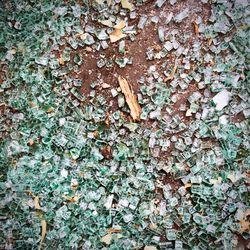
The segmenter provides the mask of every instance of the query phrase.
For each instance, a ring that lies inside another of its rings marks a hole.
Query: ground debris
[[[121,90],[125,97],[127,103],[130,109],[130,113],[134,121],[138,121],[140,120],[141,108],[137,100],[137,98],[128,82],[127,81],[126,79],[120,76],[119,75],[118,80]]]
[[[0,35],[0,171],[1,220],[0,235],[1,249],[107,249],[188,249],[250,249],[249,218],[249,169],[250,161],[249,141],[250,135],[249,122],[250,114],[248,42],[249,32],[249,2],[244,0],[214,1],[177,0],[137,1],[128,0],[114,1],[43,0],[39,1],[17,0],[13,1],[0,1],[1,30]]]
[[[109,34],[110,39],[111,43],[113,43],[119,41],[121,39],[126,37],[127,35],[122,32],[122,30],[126,25],[124,21],[121,21],[121,22],[114,26],[114,31]]]

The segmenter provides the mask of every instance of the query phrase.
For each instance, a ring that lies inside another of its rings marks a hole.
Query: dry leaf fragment
[[[250,209],[247,209],[244,214],[245,217],[250,216]]]
[[[42,244],[45,238],[46,232],[47,224],[45,220],[41,220],[41,225],[42,229],[41,234],[41,239],[39,247],[39,250],[42,248]]]
[[[156,250],[158,249],[154,246],[146,246],[145,245],[144,250]]]
[[[102,86],[102,88],[106,89],[111,87],[109,84],[105,83],[103,83]]]
[[[112,236],[112,234],[108,234],[106,235],[101,238],[101,242],[105,243],[107,245],[111,244]]]
[[[81,39],[82,40],[83,40],[87,39],[88,35],[88,33],[84,33],[79,35]]]
[[[28,144],[30,146],[34,145],[34,140],[33,139],[29,139]]]
[[[107,228],[107,233],[110,233],[108,234],[113,233],[119,233],[123,231],[121,229],[109,228],[108,230]]]
[[[215,60],[214,62],[213,58],[209,64],[211,66],[215,65]]]
[[[119,29],[119,30],[123,29],[126,25],[125,21],[121,20],[123,21],[121,21],[113,27],[115,28],[113,29]]]
[[[72,196],[72,197],[64,195],[61,196],[64,198],[69,202],[73,203],[78,201],[80,197],[76,195],[77,196]]]
[[[64,65],[65,64],[64,60],[60,57],[58,60],[60,65]]]
[[[55,110],[51,107],[49,107],[47,111],[47,113],[51,113]]]
[[[29,104],[30,107],[35,107],[37,105],[35,103],[30,101]]]
[[[122,8],[126,9],[130,9],[128,10],[131,11],[134,9],[134,5],[132,4],[127,0],[121,0],[121,2]]]
[[[111,43],[113,43],[127,36],[125,35],[127,34],[123,34],[121,30],[117,29],[114,30],[114,31],[109,34],[110,39]]]
[[[120,76],[118,78],[119,84],[121,88],[121,90],[125,97],[127,103],[130,109],[130,113],[133,119],[133,120],[138,121],[140,120],[141,108],[137,100],[136,95],[135,96],[131,89],[131,88],[126,79]]]
[[[229,173],[231,174],[228,174],[227,178],[231,180],[232,183],[235,183],[237,180],[237,178],[234,173]]]
[[[193,22],[194,30],[194,31],[196,35],[199,34],[199,27],[197,23]]]
[[[109,19],[107,20],[98,20],[100,23],[104,25],[109,27],[113,27],[113,24],[111,20]]]
[[[232,172],[233,173],[229,173],[227,177],[227,178],[231,180],[232,183],[234,183],[241,179],[241,178],[244,176],[238,173]]]
[[[241,226],[240,231],[239,229],[240,234],[241,234],[246,231],[249,231],[250,227],[250,222],[244,219],[242,220],[239,221],[239,222]]]
[[[177,70],[177,63],[175,60],[175,64],[172,71],[168,77],[167,78],[166,77],[164,81],[166,82],[173,79],[175,74]]]
[[[185,115],[188,117],[192,116],[192,111],[189,109],[187,110]]]
[[[31,191],[26,191],[25,193],[30,196],[35,197]]]
[[[35,196],[34,201],[34,205],[35,209],[41,209],[41,207],[39,203],[39,197],[37,196]]]
[[[8,51],[10,52],[8,53],[12,54],[16,54],[16,49],[14,48]]]
[[[245,23],[241,25],[240,28],[241,29],[245,30],[248,29],[249,25],[246,23]]]
[[[192,185],[192,183],[186,183],[184,187],[186,188],[186,189],[191,187]]]
[[[149,227],[152,231],[153,230],[157,229],[157,225],[153,223],[151,223],[150,225],[149,223]]]
[[[104,123],[105,123],[105,125],[109,127],[110,126],[110,122],[109,113],[107,113]]]
[[[212,38],[208,38],[208,46],[211,46],[212,42]]]
[[[250,209],[248,209],[244,212],[243,216],[243,219],[239,220],[239,223],[241,227],[239,230],[240,235],[241,234],[245,232],[246,231],[248,232],[250,229],[250,222],[248,218],[249,215],[250,217]]]
[[[126,23],[123,21],[121,21],[121,22],[115,25],[114,27],[114,31],[109,34],[110,39],[111,43],[113,43],[125,37],[127,37],[125,36],[127,35],[122,33],[122,29],[126,26]]]

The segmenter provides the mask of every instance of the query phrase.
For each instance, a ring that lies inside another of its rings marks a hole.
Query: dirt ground
[[[76,77],[83,80],[84,84],[81,88],[83,94],[88,94],[90,90],[90,85],[91,81],[96,80],[100,76],[104,82],[109,84],[112,86],[109,90],[113,87],[118,87],[117,75],[120,75],[126,78],[133,87],[133,89],[137,94],[139,87],[138,80],[145,74],[150,65],[156,65],[157,69],[160,69],[160,65],[164,60],[170,68],[173,66],[175,57],[171,54],[163,59],[151,61],[146,60],[146,52],[148,48],[153,48],[156,52],[160,50],[161,46],[158,36],[158,26],[163,26],[166,30],[166,34],[174,29],[177,29],[184,33],[191,33],[192,35],[189,41],[190,46],[192,46],[193,42],[198,40],[203,41],[199,35],[195,35],[193,23],[198,16],[202,16],[204,23],[208,19],[210,12],[209,4],[205,5],[199,2],[201,1],[186,0],[186,1],[179,2],[172,6],[168,4],[163,5],[162,8],[156,9],[154,6],[155,1],[150,1],[148,2],[140,8],[135,19],[129,21],[129,26],[133,25],[137,25],[141,15],[147,15],[149,19],[154,16],[158,16],[159,20],[158,24],[151,23],[145,26],[145,27],[140,33],[136,35],[135,41],[130,41],[129,39],[125,39],[126,47],[125,57],[130,57],[134,60],[132,65],[128,65],[124,68],[119,68],[119,66],[115,64],[110,68],[105,67],[100,69],[95,65],[100,58],[101,53],[107,58],[111,58],[115,59],[118,55],[119,59],[122,55],[118,53],[118,42],[110,44],[109,48],[101,51],[94,51],[90,48],[89,53],[84,50],[77,50],[76,53],[80,54],[85,62],[80,68],[80,72]],[[169,24],[165,24],[166,17],[171,11],[175,15],[185,8],[189,7],[191,14],[183,22],[178,25],[172,22]],[[100,89],[100,94],[104,94],[110,101],[117,102],[117,100],[112,100],[110,91],[103,91]]]
[[[175,57],[172,52],[162,59],[155,59],[151,61],[146,59],[146,53],[149,47],[156,52],[160,51],[162,47],[158,34],[158,27],[161,26],[165,28],[165,38],[167,39],[170,32],[175,29],[179,30],[182,33],[187,33],[191,34],[188,41],[190,48],[196,40],[205,43],[209,42],[200,35],[195,32],[193,23],[198,16],[202,17],[204,23],[210,16],[210,4],[202,4],[200,1],[186,0],[184,1],[178,1],[175,5],[165,4],[160,8],[155,8],[155,1],[149,1],[140,8],[135,19],[129,21],[129,26],[138,24],[141,15],[147,15],[149,21],[154,16],[160,17],[158,23],[149,22],[136,36],[135,41],[131,41],[125,38],[125,53],[123,57],[132,58],[133,62],[132,65],[127,65],[122,69],[115,63],[109,69],[108,67],[98,68],[97,63],[101,55],[105,55],[105,58],[121,58],[122,56],[118,51],[118,42],[110,44],[107,49],[99,51],[95,51],[90,47],[82,49],[78,49],[73,53],[78,53],[82,58],[84,62],[81,66],[78,74],[72,73],[74,77],[83,81],[81,88],[81,92],[85,95],[89,95],[91,82],[98,79],[111,86],[108,88],[96,88],[97,95],[101,94],[108,100],[110,112],[114,112],[118,109],[117,98],[112,97],[110,89],[119,87],[117,77],[120,75],[126,78],[135,93],[139,93],[139,89],[140,85],[139,80],[142,76],[146,76],[148,68],[152,65],[155,65],[158,72],[164,77],[163,71],[166,70],[161,66],[163,62],[167,62],[167,68],[173,68]],[[178,114],[186,124],[193,118],[185,116],[185,112],[179,110],[180,105],[187,102],[188,97],[197,89],[196,83],[192,82],[184,93],[180,95],[177,101],[171,108],[174,110],[173,115]],[[188,6],[190,14],[185,20],[179,24],[172,22],[168,24],[165,23],[166,18],[171,11],[175,16]],[[169,149],[165,152],[161,152],[160,158],[165,159],[169,156],[174,145],[170,145]],[[147,127],[151,126],[152,120],[140,121],[140,126]],[[172,180],[171,185],[175,188],[180,185],[179,181]],[[190,71],[197,65],[192,64]],[[89,25],[93,24],[93,20],[89,20]],[[101,28],[103,25],[94,23]],[[91,13],[95,12],[92,8]],[[166,176],[167,179],[171,178]]]
[[[139,80],[142,76],[146,76],[147,70],[151,65],[155,65],[158,72],[164,77],[163,71],[174,66],[175,56],[170,52],[164,59],[155,59],[152,61],[146,60],[146,53],[148,48],[153,48],[154,52],[159,52],[162,46],[158,36],[158,27],[161,26],[165,28],[166,39],[169,33],[176,28],[183,33],[187,33],[191,34],[190,38],[188,42],[191,47],[195,41],[199,41],[203,43],[208,43],[200,35],[195,33],[193,23],[198,16],[202,16],[203,22],[206,22],[210,14],[210,8],[209,4],[202,4],[200,1],[186,0],[180,1],[173,5],[165,4],[160,8],[154,8],[155,1],[149,1],[139,8],[136,19],[129,20],[129,26],[138,24],[141,15],[147,15],[149,19],[154,16],[158,16],[159,20],[158,24],[151,22],[136,35],[135,42],[125,38],[125,54],[122,56],[118,51],[118,42],[110,44],[107,49],[99,51],[95,51],[90,47],[82,49],[78,49],[73,53],[81,55],[84,62],[80,67],[79,73],[72,72],[74,77],[83,81],[83,85],[81,87],[81,91],[84,95],[88,95],[90,91],[90,86],[91,82],[98,79],[111,86],[104,89],[100,87],[96,89],[97,95],[102,94],[108,101],[111,113],[118,109],[117,98],[112,97],[110,89],[119,87],[117,77],[120,75],[126,78],[135,93],[139,93]],[[172,108],[174,110],[173,115],[178,113],[184,122],[188,123],[193,117],[186,117],[185,112],[179,110],[180,104],[187,103],[187,99],[193,91],[197,90],[197,86],[192,82],[187,89],[179,98]],[[105,58],[119,58],[123,57],[132,58],[133,62],[132,65],[127,65],[122,69],[115,63],[109,69],[108,67],[98,68],[97,63],[101,55],[105,55]],[[179,24],[172,22],[169,24],[164,23],[167,16],[171,11],[175,15],[188,7],[190,11],[189,17]],[[151,126],[151,122],[149,120],[140,122],[140,126]],[[160,65],[165,61],[167,64],[167,68],[164,68]],[[197,65],[191,65],[190,72]],[[93,21],[90,20],[88,24],[93,24]],[[97,26],[101,27],[101,24],[94,24]],[[92,14],[95,11],[91,10]],[[180,64],[182,59],[181,57]]]

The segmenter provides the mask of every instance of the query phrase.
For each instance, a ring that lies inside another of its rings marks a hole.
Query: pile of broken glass
[[[184,1],[178,0],[137,1],[127,0],[62,1],[58,0],[11,0],[0,2],[0,169],[0,224],[0,249],[7,249],[143,249],[147,250],[166,249],[247,249],[250,236],[250,202],[249,196],[250,160],[249,119],[250,115],[249,54],[249,0]],[[136,93],[130,81],[128,92],[124,92],[118,81],[118,76],[115,72],[116,84],[103,82],[102,75],[96,74],[96,79],[88,83],[79,75],[88,64],[88,59],[83,59],[84,54],[97,54],[96,69],[127,69],[132,72],[135,58],[125,55],[131,43],[137,43],[137,38],[150,25],[156,28],[158,50],[149,45],[144,56],[149,69],[138,78]],[[104,51],[115,47],[118,57],[107,57]],[[81,90],[87,83],[91,86],[88,94]],[[184,26],[191,27],[187,32],[177,28]],[[208,8],[208,17],[202,14]],[[196,7],[192,8],[193,1]]]

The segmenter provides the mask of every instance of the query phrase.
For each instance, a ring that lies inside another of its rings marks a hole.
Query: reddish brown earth
[[[141,77],[146,75],[149,66],[154,65],[162,77],[164,69],[160,66],[163,62],[167,62],[167,68],[173,69],[175,57],[171,53],[163,59],[150,61],[146,60],[146,52],[148,48],[153,48],[155,52],[159,52],[162,46],[158,36],[158,27],[163,26],[166,30],[166,40],[168,37],[168,33],[175,29],[181,30],[181,32],[190,33],[191,35],[188,42],[191,47],[194,42],[198,40],[207,43],[200,35],[195,33],[193,23],[198,16],[201,16],[204,22],[206,22],[210,14],[210,8],[209,4],[204,5],[199,1],[187,0],[176,3],[175,5],[165,4],[160,8],[155,8],[154,3],[156,1],[149,1],[139,8],[136,19],[129,20],[129,26],[138,24],[139,19],[141,15],[147,15],[149,19],[154,16],[158,16],[160,21],[156,24],[151,22],[142,30],[136,35],[135,41],[130,41],[129,39],[125,39],[126,46],[125,44],[126,51],[123,57],[118,51],[118,42],[111,44],[111,42],[106,50],[95,51],[90,47],[83,49],[79,49],[74,52],[81,55],[84,61],[83,65],[80,66],[79,74],[72,73],[74,77],[83,80],[83,84],[80,91],[86,96],[90,91],[90,83],[95,80],[100,79],[105,83],[109,84],[112,87],[105,89],[101,88],[97,89],[97,94],[101,94],[107,98],[110,108],[110,112],[114,112],[118,109],[117,104],[117,98],[113,98],[110,91],[113,88],[118,88],[118,75],[125,77],[132,87],[135,93],[139,93],[139,85],[138,81]],[[116,63],[113,63],[113,67],[109,68],[105,67],[99,69],[96,64],[99,59],[101,54],[106,56],[104,58],[112,58],[112,59],[124,57],[133,58],[133,65],[128,65],[124,68],[120,68]],[[191,95],[193,91],[197,90],[197,87],[193,82],[186,91],[181,95],[179,95],[179,99],[171,108],[174,110],[173,115],[178,113],[183,121],[187,123],[191,121],[193,117],[186,117],[184,112],[179,110],[180,105],[187,102],[187,98]],[[175,24],[173,21],[169,24],[165,24],[166,17],[171,11],[175,15],[177,14],[186,7],[188,7],[191,14],[181,24]],[[141,126],[146,127],[151,126],[152,122],[148,120],[146,121],[141,121]],[[164,152],[162,156],[166,157],[169,153]],[[95,24],[93,25],[101,27],[101,24]],[[93,24],[93,21],[90,20],[88,24]],[[191,70],[197,65],[192,65]],[[200,12],[196,13],[199,8]]]
[[[104,89],[100,87],[96,89],[98,95],[105,96],[109,104],[109,113],[115,112],[118,108],[117,102],[117,98],[112,97],[111,93],[111,89],[120,87],[117,79],[119,75],[126,78],[135,93],[139,93],[140,84],[138,82],[141,77],[147,75],[147,70],[151,65],[155,65],[157,70],[164,79],[163,71],[167,69],[172,69],[174,65],[175,56],[171,53],[162,59],[155,59],[151,61],[146,60],[146,53],[148,48],[153,48],[154,52],[160,51],[163,44],[159,41],[158,32],[158,26],[164,26],[167,41],[168,35],[174,28],[182,32],[191,34],[188,44],[191,47],[195,41],[199,41],[203,43],[209,43],[202,36],[195,31],[193,23],[198,16],[202,17],[204,23],[206,23],[210,15],[210,4],[203,4],[199,1],[189,0],[178,1],[173,6],[168,3],[164,4],[161,8],[154,8],[155,1],[149,1],[139,8],[136,19],[129,19],[128,26],[134,25],[137,26],[141,15],[147,15],[149,21],[154,16],[158,16],[160,21],[156,24],[151,22],[138,32],[134,41],[130,41],[127,37],[125,40],[125,54],[123,55],[118,52],[118,46],[119,42],[113,43],[109,43],[109,47],[104,50],[96,51],[91,47],[82,48],[72,52],[72,59],[74,54],[80,54],[84,62],[80,67],[79,73],[72,72],[72,77],[83,80],[83,84],[80,89],[85,96],[89,95],[91,82],[100,79],[111,87]],[[179,110],[180,104],[187,104],[187,99],[193,92],[199,90],[193,81],[184,93],[178,96],[177,102],[171,106],[174,115],[178,113],[184,123],[189,123],[194,117],[186,117],[185,112]],[[166,18],[170,12],[174,12],[174,16],[188,7],[191,14],[179,24],[175,24],[172,20],[169,24],[165,24]],[[97,62],[104,54],[107,59],[112,58],[113,60],[113,67],[109,67],[97,68]],[[124,68],[120,68],[114,61],[117,58],[123,57],[132,58],[133,62],[132,65],[128,65]],[[169,175],[163,175],[163,183],[171,183],[172,189],[177,190],[181,183],[175,180]],[[169,157],[174,145],[172,143],[167,152],[161,152],[160,157],[163,160]],[[152,120],[140,121],[140,125],[144,127],[150,127],[152,124]],[[89,19],[87,24],[102,28],[102,24],[96,23]],[[109,158],[109,152],[104,148],[105,158]],[[161,65],[163,62],[167,62],[167,68],[163,69]],[[90,9],[90,16],[94,13],[94,9]],[[190,70],[191,71],[197,66],[193,64]],[[181,65],[182,58],[178,61]],[[65,47],[63,45],[61,52]],[[170,84],[167,81],[166,85]],[[187,70],[185,73],[189,73]]]
[[[99,51],[95,51],[91,48],[77,50],[76,52],[82,56],[84,63],[80,68],[80,73],[74,76],[83,80],[83,84],[81,88],[82,93],[88,94],[90,90],[90,84],[93,80],[97,80],[99,75],[104,82],[112,86],[108,89],[98,89],[98,93],[106,96],[108,100],[114,104],[112,110],[116,108],[117,100],[112,97],[110,91],[112,87],[117,88],[118,84],[117,76],[120,75],[126,78],[131,85],[136,94],[139,92],[139,86],[138,81],[146,72],[150,65],[154,65],[163,77],[162,69],[160,66],[163,62],[167,62],[167,67],[172,68],[174,64],[174,56],[171,54],[162,60],[146,61],[146,52],[149,47],[153,48],[156,53],[162,47],[158,37],[158,26],[164,26],[166,29],[166,34],[174,29],[182,30],[180,31],[183,32],[192,34],[189,43],[192,47],[193,42],[198,40],[202,41],[201,37],[195,34],[193,23],[198,16],[202,16],[205,23],[210,15],[210,9],[209,4],[205,5],[199,2],[201,1],[186,0],[177,3],[173,6],[166,4],[159,9],[155,8],[154,5],[155,1],[149,1],[138,10],[137,18],[133,20],[129,20],[129,26],[137,24],[141,15],[147,15],[149,19],[153,16],[159,16],[159,23],[155,24],[151,22],[142,30],[136,36],[135,42],[125,38],[126,48],[125,57],[132,58],[133,60],[133,65],[128,65],[124,68],[120,68],[114,62],[114,66],[110,68],[104,67],[100,69],[96,66],[96,64],[102,53],[107,58],[120,58],[123,56],[118,53],[118,42],[109,45],[108,49]],[[188,6],[191,13],[189,17],[184,20],[181,24],[176,24],[172,22],[166,26],[165,22],[166,16],[171,12],[177,14]],[[191,85],[191,88],[183,95],[174,108],[175,108],[178,113],[178,108],[181,103],[185,102],[190,93],[197,87]],[[201,13],[196,13],[195,11],[200,7]],[[95,24],[96,27],[101,24]]]

